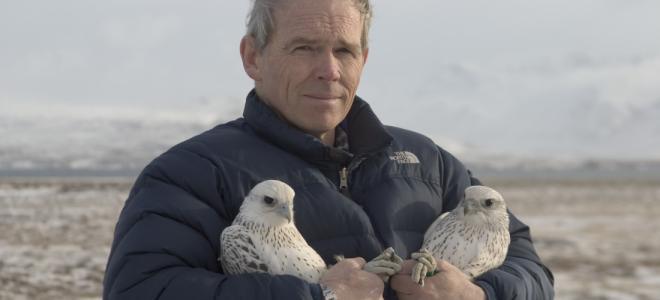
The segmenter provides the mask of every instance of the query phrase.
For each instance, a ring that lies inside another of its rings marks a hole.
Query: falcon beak
[[[475,206],[477,205],[473,199],[465,199],[464,208],[464,215],[467,215],[475,211],[476,207]]]
[[[290,224],[293,219],[293,213],[289,208],[287,205],[281,205],[277,210],[279,214],[288,220],[288,224],[289,222]]]

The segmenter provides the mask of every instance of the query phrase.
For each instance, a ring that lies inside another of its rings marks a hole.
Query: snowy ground
[[[557,299],[657,299],[660,291],[660,182],[593,181],[540,183],[536,182],[512,182],[485,180],[503,193],[514,213],[530,225],[539,253],[555,274]],[[74,180],[70,179],[0,179],[0,299],[99,299],[104,269],[115,222],[131,184],[129,179]]]
[[[660,203],[660,183],[656,182],[571,182],[547,184],[533,183],[499,183],[495,185],[504,195],[514,213],[530,226],[539,254],[555,273],[557,299],[658,299],[660,295]]]

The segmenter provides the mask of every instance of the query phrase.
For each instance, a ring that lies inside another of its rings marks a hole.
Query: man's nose
[[[318,56],[317,73],[317,77],[319,80],[332,81],[336,81],[340,79],[341,75],[339,62],[332,51],[330,51],[327,53],[325,52]]]

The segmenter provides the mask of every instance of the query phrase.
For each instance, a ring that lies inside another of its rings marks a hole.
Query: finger
[[[384,253],[381,254],[373,259],[372,260],[372,261],[377,260],[389,260],[391,256],[390,254],[384,252]]]
[[[405,260],[400,264],[401,268],[398,274],[404,274],[409,275],[411,274],[414,267],[418,262],[414,260]]]
[[[373,259],[371,260],[390,260],[391,256],[394,254],[394,250],[392,247],[388,247],[390,248],[385,249],[382,253]]]
[[[424,258],[431,259],[433,258],[433,255],[427,252],[416,252],[411,254],[411,258],[414,259]]]
[[[397,272],[401,269],[401,265],[397,263],[392,262],[390,261],[382,260],[380,261],[372,261],[366,264],[365,265],[364,269],[371,267],[383,267],[395,270],[395,272]]]
[[[396,265],[390,266],[386,265],[382,265],[370,264],[369,263],[364,266],[363,270],[371,273],[378,274],[386,274],[391,276],[391,275],[395,274],[400,270],[400,266]]]
[[[403,259],[399,256],[395,254],[393,254],[390,260],[391,261],[395,263],[400,265],[403,261]]]
[[[384,263],[384,266],[393,270],[396,272],[399,272],[401,269],[401,263],[395,262],[390,262],[392,261]]]
[[[419,263],[417,263],[414,267],[411,273],[411,278],[413,282],[419,282],[421,277],[422,267],[423,269],[423,264]]]
[[[362,269],[366,263],[366,261],[361,257],[356,257],[352,258],[346,258],[337,264],[346,264],[358,269]]]
[[[424,281],[427,275],[427,273],[429,269],[426,265],[423,265],[419,274],[419,278],[420,277],[418,281],[416,281],[419,285],[424,286]]]
[[[364,271],[375,274],[379,275],[384,274],[388,275],[392,275],[397,273],[397,270],[390,268],[382,266],[368,265],[367,263],[363,269]]]
[[[379,265],[383,262],[389,261],[389,260],[382,258],[378,258],[378,257],[370,261],[365,264],[364,268],[367,268],[368,266]]]
[[[385,274],[389,276],[393,275],[397,273],[397,271],[390,268],[384,267],[372,267],[366,268],[365,266],[365,271],[376,274]]]
[[[417,252],[419,253],[414,253],[411,255],[411,259],[412,258],[425,264],[426,265],[430,267],[428,268],[435,270],[437,267],[437,261],[433,255],[428,252]]]
[[[417,258],[418,262],[419,262],[423,264],[427,267],[427,269],[431,270],[435,270],[436,266],[435,265],[435,261],[431,261],[426,257],[420,257],[418,260]]]
[[[340,262],[346,258],[342,255],[334,255],[333,258],[335,259],[336,263]]]
[[[413,281],[409,275],[403,275],[399,274],[391,277],[389,281],[390,283],[390,287],[398,293],[411,294],[419,292],[420,287],[417,283]]]

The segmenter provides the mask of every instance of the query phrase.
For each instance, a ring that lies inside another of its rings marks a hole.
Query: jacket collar
[[[366,102],[357,96],[346,118],[340,125],[348,136],[350,153],[337,148],[326,146],[317,137],[307,134],[292,126],[282,119],[256,95],[254,88],[247,97],[243,115],[247,123],[262,137],[274,144],[310,162],[317,163],[338,163],[344,166],[352,159],[353,155],[364,155],[378,151],[390,145],[392,138]]]

